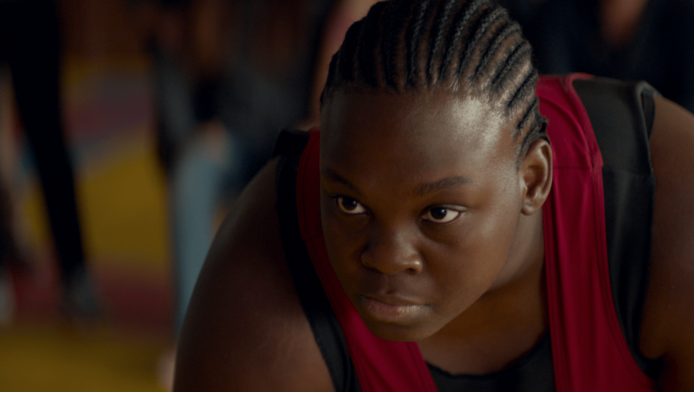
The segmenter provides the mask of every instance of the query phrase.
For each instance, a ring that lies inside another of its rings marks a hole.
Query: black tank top
[[[645,83],[625,83],[609,79],[596,78],[575,81],[574,86],[588,112],[604,160],[603,177],[605,196],[606,233],[611,283],[616,311],[631,352],[641,369],[653,378],[659,368],[654,361],[644,357],[638,350],[639,330],[648,277],[654,185],[649,146],[649,138],[654,116],[654,90]],[[360,390],[340,327],[327,300],[299,233],[296,204],[296,176],[298,160],[307,142],[307,133],[298,131],[283,131],[279,137],[275,151],[279,158],[277,173],[277,206],[285,255],[303,308],[317,343],[326,363],[336,391],[353,391]],[[485,375],[455,375],[428,364],[429,369],[440,391],[551,391],[555,389],[549,335],[545,335],[531,350],[503,370]]]

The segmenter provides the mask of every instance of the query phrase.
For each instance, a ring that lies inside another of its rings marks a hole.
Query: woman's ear
[[[547,198],[551,189],[553,164],[552,159],[552,151],[549,142],[545,139],[539,139],[532,143],[524,157],[522,159],[520,167],[520,174],[524,192],[521,213],[525,215],[532,215],[543,205]]]

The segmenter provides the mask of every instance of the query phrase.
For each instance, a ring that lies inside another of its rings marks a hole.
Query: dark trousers
[[[73,169],[67,150],[62,117],[60,44],[58,15],[55,0],[0,0],[0,60],[9,66],[19,115],[38,174],[48,215],[50,227],[64,284],[69,284],[75,273],[84,268],[84,253],[77,210]]]

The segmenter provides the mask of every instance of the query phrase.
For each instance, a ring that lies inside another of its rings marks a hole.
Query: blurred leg
[[[14,299],[7,269],[7,261],[10,251],[12,241],[11,232],[11,209],[9,195],[5,186],[5,169],[3,165],[0,168],[0,325],[6,324],[11,321],[13,312]],[[3,116],[5,108],[3,106],[5,103],[2,96],[3,88],[7,84],[3,77],[4,77],[3,69],[4,63],[9,56],[11,37],[8,30],[10,24],[8,17],[10,10],[10,3],[0,3],[0,141],[4,139],[2,132],[8,132],[1,128],[8,123]],[[0,149],[0,164],[4,164],[7,158],[4,154],[7,147],[0,144],[0,148],[4,147],[6,149]]]
[[[175,325],[178,332],[184,320],[188,303],[214,234],[215,215],[223,197],[222,190],[226,189],[226,183],[238,170],[234,158],[240,156],[238,146],[227,132],[220,125],[218,130],[206,129],[202,132],[188,145],[183,147],[180,158],[174,166],[170,194],[171,199],[170,210],[176,295]]]
[[[22,2],[16,17],[22,28],[15,36],[17,45],[9,62],[18,109],[29,147],[32,151],[42,189],[63,283],[68,301],[78,302],[67,306],[79,308],[70,311],[83,312],[93,312],[95,303],[87,279],[85,268],[85,259],[76,200],[74,173],[66,143],[62,117],[59,27],[55,1]]]

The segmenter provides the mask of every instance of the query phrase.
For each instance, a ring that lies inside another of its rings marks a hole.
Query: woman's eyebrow
[[[450,176],[431,182],[418,185],[413,192],[415,195],[422,196],[449,188],[457,187],[466,184],[474,183],[471,179],[463,176]],[[354,184],[332,169],[330,168],[321,168],[321,174],[326,180],[336,182],[342,184],[356,192],[361,192]]]
[[[336,172],[332,169],[328,168],[321,168],[321,176],[326,179],[330,181],[336,182],[344,185],[354,191],[359,193],[359,189],[352,183],[341,175]]]
[[[467,177],[461,176],[450,176],[452,177],[447,177],[431,182],[422,184],[418,186],[414,189],[414,194],[421,196],[439,191],[450,188],[472,183],[473,181]]]

